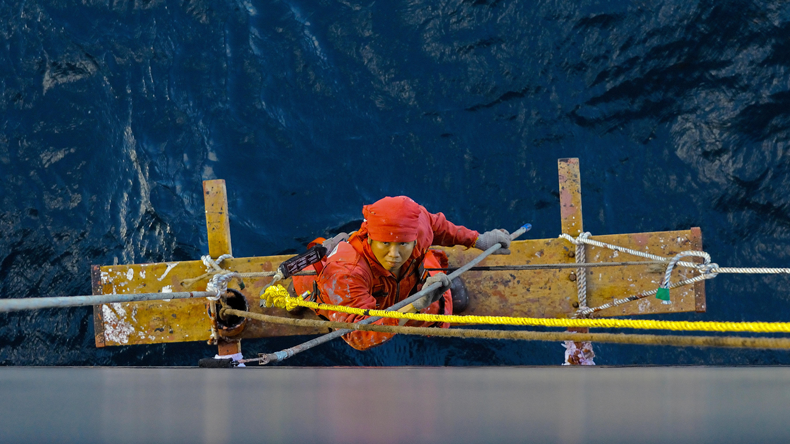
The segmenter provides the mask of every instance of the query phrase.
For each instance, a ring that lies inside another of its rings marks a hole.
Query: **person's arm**
[[[510,254],[509,248],[511,240],[507,231],[501,229],[488,231],[482,234],[476,231],[460,226],[453,224],[447,220],[443,213],[438,213],[434,214],[428,213],[431,219],[431,223],[434,233],[434,239],[431,245],[446,246],[464,245],[468,248],[476,248],[485,250],[498,243],[502,244],[504,247],[493,254]]]
[[[432,245],[443,246],[448,246],[462,245],[472,249],[479,235],[477,231],[471,230],[463,226],[453,224],[447,220],[443,213],[432,214],[423,209],[429,218],[434,235]]]

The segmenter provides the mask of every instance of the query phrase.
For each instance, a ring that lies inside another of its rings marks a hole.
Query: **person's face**
[[[416,241],[408,242],[384,242],[367,239],[375,256],[379,263],[386,269],[395,275],[411,255],[416,245]]]

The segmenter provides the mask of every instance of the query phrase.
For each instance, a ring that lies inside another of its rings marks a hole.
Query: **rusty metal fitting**
[[[572,281],[576,281],[577,279],[576,273],[575,272],[571,272],[569,275],[569,280]]]
[[[243,332],[247,322],[247,318],[230,315],[225,316],[223,312],[225,308],[230,308],[242,311],[249,311],[249,306],[246,297],[239,291],[232,289],[228,289],[221,299],[217,304],[217,311],[218,313],[216,321],[218,334],[224,341],[232,340]]]

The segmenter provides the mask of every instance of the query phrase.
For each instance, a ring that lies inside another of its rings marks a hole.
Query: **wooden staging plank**
[[[567,318],[577,310],[577,286],[571,275],[577,269],[546,269],[525,271],[468,271],[461,277],[470,293],[470,305],[464,315],[482,315],[550,318]],[[658,288],[665,269],[659,265],[588,268],[588,306],[593,307],[621,298]],[[510,255],[489,256],[480,266],[568,263],[575,263],[570,254],[575,248],[570,242],[560,239],[537,239],[512,242]],[[670,257],[682,251],[694,249],[692,231],[679,231],[595,236],[591,239]],[[671,290],[672,305],[664,305],[652,296],[647,298],[602,311],[595,316],[602,317],[696,311],[697,302],[694,285]],[[644,259],[606,249],[587,246],[587,262],[630,262]],[[451,268],[465,264],[480,253],[476,250],[465,250],[461,247],[447,248]],[[686,268],[676,267],[671,282],[692,277],[696,274]]]
[[[208,316],[206,300],[178,300],[104,304],[95,313],[95,322],[102,324],[104,342],[106,346],[196,341],[207,341],[210,335],[210,321]],[[190,286],[185,286],[183,280],[196,277],[205,273],[205,265],[200,261],[106,266],[100,267],[100,290],[102,294],[205,290],[208,279],[204,279]],[[245,279],[245,290],[239,290],[235,280],[228,286],[240,291],[247,299],[250,311],[260,313],[298,318],[318,319],[316,315],[309,311],[297,316],[289,315],[285,310],[274,308],[263,309],[259,307],[259,295],[263,288],[272,278]],[[308,329],[277,325],[266,325],[257,321],[249,320],[241,338],[254,338],[325,333],[326,329]],[[224,268],[239,272],[273,271],[283,261],[292,256],[273,256],[268,257],[229,259],[221,263]]]
[[[470,308],[463,314],[480,315],[555,318],[567,318],[575,312],[577,297],[576,283],[569,277],[576,269],[547,269],[531,271],[470,271],[461,276],[470,294]],[[96,322],[101,326],[105,346],[207,340],[211,331],[205,300],[176,300],[156,302],[143,302],[103,305],[96,315]],[[206,269],[200,260],[177,263],[122,265],[100,267],[100,290],[103,294],[144,292],[204,290],[207,279],[188,287],[182,284],[183,279],[201,275]],[[588,268],[588,300],[591,307],[658,287],[664,272],[663,266],[643,266]],[[568,254],[574,250],[573,244],[561,239],[538,239],[512,242],[511,255],[489,256],[480,266],[567,263],[572,264],[574,260]],[[693,231],[681,231],[595,236],[597,240],[670,257],[679,252],[695,248]],[[694,311],[698,309],[698,296],[693,285],[671,290],[672,305],[665,305],[651,297],[600,312],[596,317],[605,317]],[[322,333],[326,330],[308,330],[249,321],[242,338],[253,338]],[[289,256],[230,259],[223,266],[238,272],[272,271]],[[261,309],[258,305],[258,294],[271,278],[245,279],[246,288],[241,291],[247,299],[251,311],[282,316],[291,316],[281,309]],[[587,256],[589,262],[616,262],[640,260],[629,255],[589,246]],[[460,266],[479,254],[478,250],[455,247],[447,250],[451,266]],[[678,266],[672,277],[673,282],[694,276],[694,272]],[[318,319],[312,312],[306,310],[302,315],[290,317]]]

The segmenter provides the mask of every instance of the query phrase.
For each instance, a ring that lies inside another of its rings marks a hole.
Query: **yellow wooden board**
[[[470,294],[470,307],[464,314],[477,315],[562,318],[571,316],[576,311],[577,295],[576,282],[570,278],[575,269],[550,269],[531,271],[469,271],[461,276]],[[96,308],[97,346],[162,343],[208,340],[210,333],[210,323],[205,300],[182,299],[168,301],[107,304]],[[205,290],[207,278],[186,287],[184,280],[205,274],[205,265],[199,261],[95,267],[96,294]],[[588,305],[592,307],[658,287],[664,272],[663,267],[649,266],[592,268],[588,270]],[[573,263],[571,242],[560,239],[514,241],[511,247],[512,254],[490,256],[479,266]],[[669,257],[681,251],[702,248],[690,230],[666,232],[595,236],[597,240]],[[598,317],[704,310],[704,292],[696,291],[694,285],[672,290],[672,305],[663,305],[654,296],[603,311]],[[270,256],[227,260],[222,262],[223,268],[238,272],[273,271],[283,261],[292,256]],[[258,295],[271,278],[245,279],[246,288],[241,291],[247,299],[251,311],[275,315],[318,319],[308,310],[300,316],[292,316],[282,309],[261,309],[258,304]],[[325,331],[300,329],[279,325],[267,325],[250,320],[241,338],[253,338],[320,333]],[[619,262],[640,260],[625,254],[588,246],[587,257],[589,262]],[[452,266],[463,265],[479,254],[480,250],[455,247],[446,249]],[[688,269],[677,267],[672,282],[693,276]],[[230,287],[237,288],[233,280]]]
[[[470,294],[470,307],[462,314],[479,315],[550,318],[565,318],[571,316],[578,308],[577,285],[571,275],[576,273],[576,269],[543,269],[545,270],[469,271],[461,276]],[[665,271],[664,266],[640,266],[588,268],[587,281],[588,306],[594,307],[622,298],[658,288]],[[575,246],[564,239],[542,239],[512,242],[510,255],[491,255],[478,266],[491,266],[574,263]],[[681,251],[701,249],[701,240],[694,230],[594,236],[593,239],[670,258]],[[675,312],[704,311],[704,283],[671,290],[672,304],[664,305],[653,296],[602,311],[595,317],[604,317]],[[587,262],[631,262],[645,259],[596,247],[587,246]],[[454,247],[446,249],[452,267],[461,266],[479,254],[478,250]],[[671,282],[693,277],[696,273],[686,268],[676,267]]]
[[[211,330],[206,299],[180,299],[176,300],[105,304],[95,307],[96,345],[103,346],[198,341],[207,341]],[[94,294],[115,294],[158,292],[205,291],[208,278],[203,279],[190,286],[184,285],[184,280],[201,276],[206,272],[206,266],[200,261],[106,266],[95,267],[94,278]],[[308,311],[298,316],[288,314],[285,310],[274,308],[261,309],[258,303],[260,291],[272,278],[245,279],[245,289],[239,290],[234,280],[229,286],[240,291],[247,299],[250,311],[272,315],[311,319],[318,319],[316,315]],[[276,270],[280,263],[292,256],[271,256],[224,260],[221,264],[226,269],[242,273]],[[240,338],[258,338],[263,337],[326,333],[324,329],[298,329],[294,327],[249,322]]]
[[[217,258],[225,254],[232,254],[227,196],[225,181],[221,179],[204,181],[203,185],[205,208],[206,223],[208,236],[209,253],[211,257]]]
[[[567,158],[558,160],[558,167],[559,185],[561,226],[562,232],[574,236],[578,236],[583,230],[580,167],[578,158]]]

